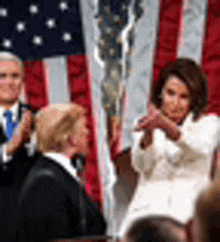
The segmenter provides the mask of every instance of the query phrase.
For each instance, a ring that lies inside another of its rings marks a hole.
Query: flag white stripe
[[[56,57],[46,58],[43,60],[45,68],[47,68],[46,73],[47,71],[48,85],[48,96],[49,104],[68,103],[70,102],[70,94],[68,86],[67,62],[66,56],[58,56],[60,57]]]
[[[185,57],[189,57],[200,63],[201,59],[202,51],[203,36],[204,30],[205,20],[207,9],[207,0],[185,0],[183,1],[184,5],[183,24],[183,35],[179,37],[183,39],[179,41],[183,43],[182,47],[181,44],[178,49],[178,57],[185,56]]]
[[[132,128],[133,130],[134,121],[137,117],[141,117],[146,115],[147,105],[147,100],[149,97],[149,91],[151,84],[152,78],[153,60],[157,31],[158,27],[159,13],[159,0],[150,0],[143,2],[143,6],[145,11],[143,15],[140,20],[139,24],[135,28],[136,36],[135,40],[134,55],[131,59],[134,72],[130,75],[128,83],[127,102],[127,107],[124,113],[123,124],[123,133],[122,135],[123,149],[133,146]]]

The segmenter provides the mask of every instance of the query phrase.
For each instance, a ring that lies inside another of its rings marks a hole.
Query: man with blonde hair
[[[31,136],[32,112],[29,106],[22,103],[19,99],[23,84],[23,65],[20,59],[15,55],[9,52],[0,52],[0,217],[1,221],[0,232],[0,237],[3,242],[15,242],[16,226],[16,216],[18,203],[18,199],[22,183],[27,173],[34,163],[34,159],[32,159],[30,155],[32,155],[28,149],[26,144],[28,144]]]
[[[37,148],[40,154],[35,165],[31,170],[23,187],[20,199],[20,218],[18,221],[19,228],[18,233],[18,241],[23,242],[47,242],[54,239],[65,238],[71,238],[83,236],[100,235],[104,233],[106,225],[96,206],[87,198],[80,188],[76,167],[71,164],[71,160],[78,154],[86,154],[88,150],[87,136],[89,131],[86,126],[86,112],[84,108],[75,104],[56,104],[48,107],[39,112],[36,116]]]

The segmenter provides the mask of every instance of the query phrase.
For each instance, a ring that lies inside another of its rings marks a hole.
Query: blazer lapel
[[[1,144],[7,141],[7,139],[5,133],[4,133],[2,125],[0,125],[0,144]]]
[[[27,110],[31,110],[30,106],[26,104],[24,104],[21,102],[19,102],[18,118],[18,122],[20,122],[22,120],[22,116],[25,111]]]

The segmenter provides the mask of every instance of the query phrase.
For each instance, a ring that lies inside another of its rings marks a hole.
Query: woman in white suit
[[[191,220],[194,214],[194,204],[197,197],[201,190],[209,185],[211,181],[211,175],[212,161],[215,148],[217,144],[217,116],[213,114],[206,115],[207,103],[207,82],[206,77],[202,74],[201,69],[195,62],[187,58],[180,58],[176,62],[170,63],[161,71],[157,84],[152,87],[152,104],[149,105],[147,117],[143,117],[138,123],[135,128],[135,143],[132,149],[132,165],[135,171],[139,172],[139,179],[137,187],[129,207],[127,215],[121,227],[120,234],[123,235],[127,230],[131,222],[142,216],[155,215],[168,216],[178,220],[184,224]]]

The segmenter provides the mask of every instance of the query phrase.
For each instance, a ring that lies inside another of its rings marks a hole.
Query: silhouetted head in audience
[[[170,218],[164,217],[149,217],[147,218],[142,218],[134,222],[126,234],[125,239],[126,242],[171,242],[169,241],[176,242],[185,242],[186,237],[185,226],[174,220]]]
[[[188,114],[188,113],[192,111],[194,120],[197,120],[201,114],[205,112],[207,107],[207,78],[202,72],[201,67],[192,60],[188,58],[180,58],[175,61],[167,64],[165,68],[161,68],[159,78],[155,85],[152,85],[152,101],[156,106],[157,108],[161,109],[164,114],[173,121],[177,123],[181,123]]]
[[[220,241],[220,183],[214,183],[214,184],[210,186],[207,190],[203,191],[199,198],[198,199],[196,205],[196,212],[194,228],[194,238],[195,242],[215,242]]]
[[[38,112],[36,116],[37,147],[39,153],[53,152],[62,153],[71,159],[75,154],[84,154],[88,152],[88,135],[89,131],[86,124],[86,113],[85,109],[81,106],[76,104],[54,104],[56,105],[51,105]]]

